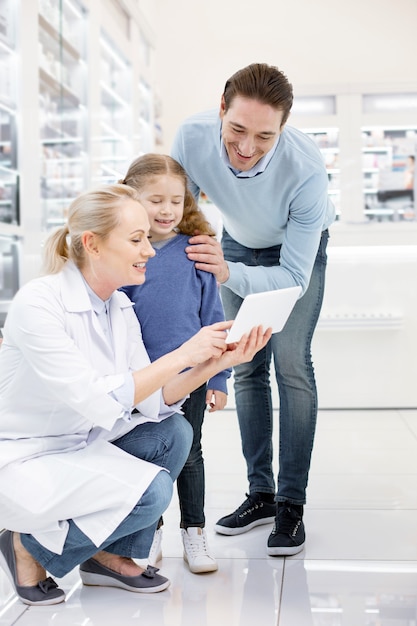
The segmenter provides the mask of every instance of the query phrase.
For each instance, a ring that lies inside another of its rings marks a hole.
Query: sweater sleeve
[[[301,296],[307,290],[319,246],[329,202],[326,185],[322,182],[324,177],[317,177],[318,180],[313,180],[301,190],[292,203],[281,249],[279,265],[269,267],[259,266],[248,266],[242,263],[228,262],[230,277],[224,284],[242,298],[251,293],[280,289],[300,285],[302,289]]]
[[[225,320],[224,312],[220,296],[218,284],[214,275],[201,271],[197,270],[197,274],[201,282],[202,299],[200,316],[201,320],[201,325],[206,326],[221,321]],[[227,393],[227,380],[231,375],[231,369],[229,368],[220,372],[208,381],[207,385],[209,389],[220,391]]]

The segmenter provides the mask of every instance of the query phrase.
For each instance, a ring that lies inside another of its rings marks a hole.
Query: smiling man
[[[220,117],[222,121],[222,150],[223,156],[227,155],[230,165],[234,169],[236,174],[249,171],[257,165],[260,172],[260,166],[265,167],[265,156],[276,146],[281,132],[283,112],[256,100],[236,95],[228,107],[223,95],[220,110]]]
[[[324,289],[328,228],[335,218],[335,210],[327,196],[328,179],[322,156],[313,141],[299,130],[286,125],[293,102],[293,89],[285,75],[277,67],[255,63],[236,72],[226,83],[219,110],[195,115],[181,125],[174,141],[172,156],[182,164],[190,178],[190,186],[197,199],[201,189],[221,211],[224,227],[221,244],[206,236],[193,236],[186,251],[198,269],[214,273],[221,284],[221,293],[227,319],[234,319],[245,295],[251,293],[301,285],[302,293],[283,331],[272,336],[270,342],[251,362],[234,368],[235,396],[244,456],[246,460],[249,489],[246,499],[234,512],[220,519],[214,527],[219,534],[232,535],[243,533],[261,524],[276,522],[268,539],[267,553],[274,556],[295,554],[303,549],[305,538],[303,515],[317,413],[317,393],[310,351],[311,342],[322,304]],[[280,401],[279,428],[279,467],[277,490],[272,466],[273,458],[272,432],[273,418],[269,371],[273,354]]]

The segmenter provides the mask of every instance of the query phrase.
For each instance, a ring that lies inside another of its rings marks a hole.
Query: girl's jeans
[[[185,529],[190,526],[205,527],[204,503],[205,499],[205,478],[204,463],[201,444],[202,428],[206,406],[206,393],[207,385],[204,384],[190,394],[189,398],[185,402],[182,408],[184,412],[184,416],[191,425],[193,429],[193,442],[189,456],[177,480],[177,486],[181,516],[180,526]]]

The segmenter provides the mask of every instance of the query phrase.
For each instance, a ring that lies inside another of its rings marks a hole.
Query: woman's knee
[[[184,448],[186,451],[186,456],[188,456],[193,440],[193,429],[191,425],[181,414],[175,414],[166,420],[168,426],[168,419],[170,423],[169,424],[173,445],[177,445]]]
[[[164,512],[169,505],[172,498],[173,490],[173,481],[168,471],[161,470],[152,481],[138,503],[138,507],[136,510],[140,512],[141,507],[146,506],[150,506],[155,508],[155,519],[158,519],[160,515]]]
[[[192,427],[182,415],[176,414],[161,423],[165,425],[164,426],[166,442],[167,447],[161,465],[169,469],[172,481],[176,480],[186,461],[189,455],[193,438],[193,431]]]

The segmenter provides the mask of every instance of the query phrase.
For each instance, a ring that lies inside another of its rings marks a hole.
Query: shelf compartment
[[[44,30],[51,38],[56,40],[57,44],[62,47],[66,54],[70,55],[74,59],[75,63],[79,61],[81,57],[78,51],[48,20],[41,14],[39,14],[39,24],[40,28]]]
[[[54,99],[59,99],[59,100],[63,106],[78,107],[81,103],[77,95],[62,83],[61,83],[44,69],[40,67],[39,72],[39,76],[40,80]]]

